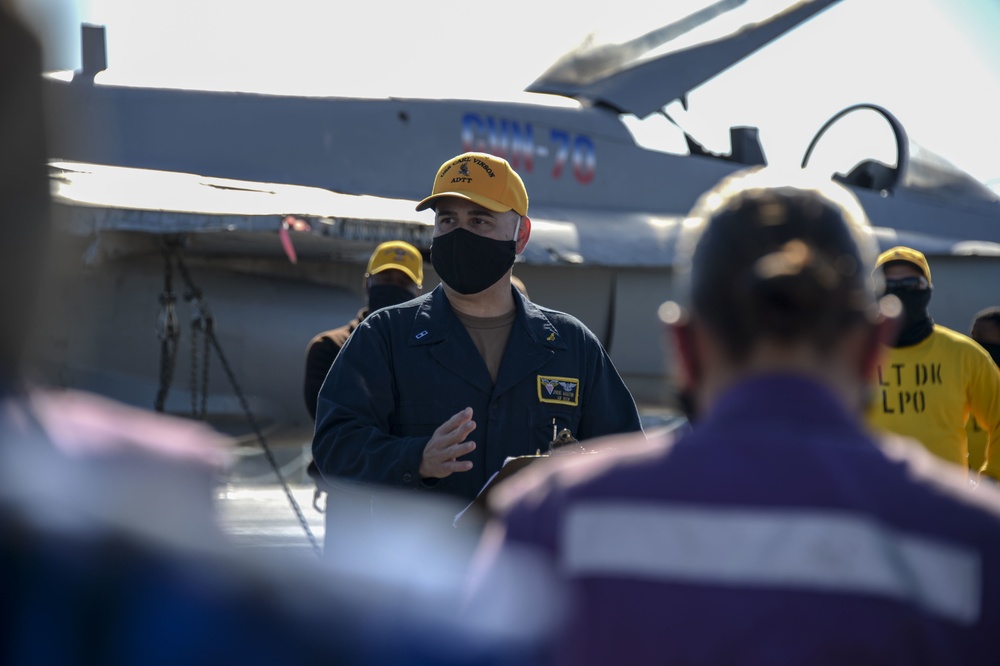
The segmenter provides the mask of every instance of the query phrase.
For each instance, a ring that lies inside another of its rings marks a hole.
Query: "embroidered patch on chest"
[[[544,376],[538,375],[538,394],[540,402],[577,406],[579,401],[579,380],[575,378]]]

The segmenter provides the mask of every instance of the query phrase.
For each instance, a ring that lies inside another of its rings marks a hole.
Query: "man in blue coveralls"
[[[618,436],[591,447],[613,446],[619,454],[567,457],[522,471],[490,496],[499,519],[483,535],[482,579],[495,584],[503,569],[485,564],[497,553],[540,556],[571,590],[570,614],[551,650],[553,664],[866,664],[997,664],[996,630],[1000,623],[1000,495],[995,488],[971,489],[965,479],[910,439],[875,440],[862,419],[869,381],[891,321],[880,314],[871,279],[877,247],[860,206],[845,188],[830,182],[789,182],[790,175],[739,174],[710,191],[690,215],[681,236],[679,257],[692,259],[682,305],[666,303],[660,311],[675,338],[686,385],[694,392],[695,427],[672,442],[669,434],[649,433],[645,448]]]
[[[445,161],[436,174],[431,195],[419,203],[416,210],[433,209],[436,217],[430,261],[443,284],[416,300],[376,312],[360,324],[339,354],[319,395],[313,449],[314,459],[325,478],[404,488],[452,497],[468,503],[503,464],[506,457],[546,451],[555,429],[567,429],[579,440],[609,434],[641,430],[633,399],[596,336],[579,321],[569,315],[533,304],[511,286],[511,268],[529,240],[528,197],[521,178],[504,159],[482,153],[466,153]]]

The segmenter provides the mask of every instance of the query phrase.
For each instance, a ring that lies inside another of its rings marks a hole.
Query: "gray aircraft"
[[[656,317],[657,306],[671,295],[676,230],[698,195],[733,170],[767,161],[755,127],[733,127],[729,154],[713,154],[688,135],[685,155],[640,147],[622,119],[653,115],[837,0],[805,1],[720,39],[660,54],[659,47],[746,0],[721,0],[694,15],[629,42],[569,53],[527,89],[576,101],[573,106],[462,100],[315,98],[110,86],[93,82],[106,63],[102,28],[84,28],[84,67],[69,80],[46,79],[49,108],[61,116],[52,135],[51,175],[58,225],[50,303],[38,329],[39,373],[45,382],[96,391],[137,405],[198,416],[248,442],[258,426],[271,443],[303,445],[313,429],[302,398],[305,345],[315,333],[348,322],[361,305],[363,267],[375,244],[402,238],[429,252],[433,218],[413,210],[441,161],[463,150],[482,150],[506,157],[522,175],[531,197],[532,239],[515,271],[536,301],[577,315],[600,337],[649,420],[669,406],[668,363]],[[908,244],[930,255],[937,289],[931,311],[940,322],[963,331],[972,313],[997,299],[984,286],[1000,284],[1000,203],[993,192],[967,174],[915,145],[890,111],[860,101],[819,129],[800,166],[815,162],[844,116],[863,112],[884,118],[897,148],[894,160],[877,159],[857,145],[857,159],[829,173],[854,189],[877,228],[882,245]],[[437,283],[429,270],[425,290]]]

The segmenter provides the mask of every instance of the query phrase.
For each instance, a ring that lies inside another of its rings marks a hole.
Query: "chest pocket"
[[[558,406],[542,403],[532,410],[531,419],[531,449],[528,453],[534,454],[538,449],[543,453],[548,453],[551,442],[562,430],[566,429],[576,438],[580,417],[579,407],[569,406]]]
[[[568,430],[571,435],[576,437],[580,418],[580,383],[579,378],[550,375],[536,375],[537,403],[532,411],[531,435],[535,448],[547,453],[550,444],[557,435],[564,430]]]

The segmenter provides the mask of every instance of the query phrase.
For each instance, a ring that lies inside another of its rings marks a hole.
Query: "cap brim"
[[[933,286],[929,270],[929,265],[918,260],[907,256],[896,256],[894,255],[877,263],[875,270],[880,270],[884,271],[885,268],[894,264],[907,264],[916,270],[927,279],[929,285]]]
[[[429,208],[433,208],[436,200],[447,197],[453,197],[468,200],[494,212],[506,212],[514,209],[491,199],[474,193],[458,192],[440,192],[427,197],[418,203],[416,207],[417,212]]]
[[[885,260],[877,264],[875,268],[883,268],[891,264],[901,264],[899,263],[907,264],[916,268],[922,273],[924,273],[923,268],[919,262],[908,258],[893,257]]]
[[[408,276],[417,286],[422,288],[421,281],[417,279],[416,275],[407,267],[402,265],[389,263],[390,264],[384,264],[374,269],[367,274],[370,275],[374,275],[389,270],[397,270]]]

